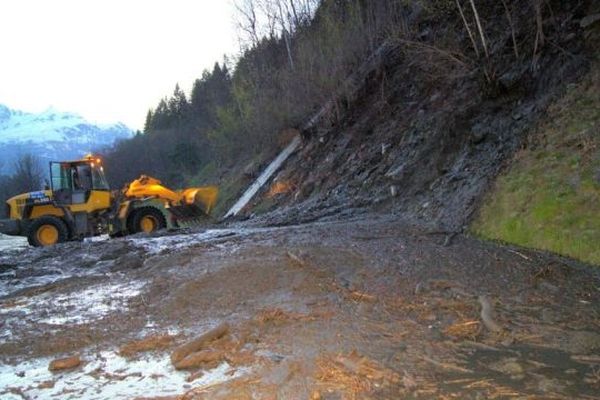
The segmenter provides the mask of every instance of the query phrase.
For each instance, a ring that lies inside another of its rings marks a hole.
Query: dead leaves
[[[386,387],[392,385],[397,385],[403,381],[399,374],[377,362],[361,355],[354,351],[347,355],[323,356],[317,360],[317,375],[316,373],[317,386],[324,390],[333,390],[341,392],[349,399],[363,398],[359,395],[370,392],[377,388]],[[319,391],[313,392],[313,398],[320,398]]]

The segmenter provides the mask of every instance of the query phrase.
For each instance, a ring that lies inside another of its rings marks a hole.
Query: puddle
[[[205,372],[203,376],[190,383],[186,381],[188,373],[175,371],[168,357],[147,356],[136,360],[128,360],[112,352],[101,352],[97,354],[82,358],[87,362],[84,366],[72,371],[57,373],[53,373],[47,370],[51,359],[40,359],[21,364],[17,367],[0,364],[0,397],[7,400],[27,398],[44,399],[129,399],[138,396],[164,396],[181,394],[195,388],[222,383],[239,377],[248,373],[250,368],[233,369],[225,362],[213,369]],[[17,390],[26,396],[18,395]]]
[[[142,248],[150,255],[157,254],[165,250],[173,251],[188,248],[202,242],[208,242],[217,239],[251,232],[249,230],[233,229],[212,229],[200,233],[190,234],[186,234],[148,238],[135,238],[127,239],[131,243]]]
[[[588,381],[595,376],[595,370],[592,365],[574,361],[570,354],[560,350],[547,348],[523,345],[513,345],[509,349],[491,350],[480,349],[473,351],[468,359],[468,368],[476,372],[472,374],[465,374],[459,379],[449,379],[442,386],[450,392],[464,388],[477,388],[482,390],[490,397],[495,394],[512,392],[524,396],[545,396],[553,398],[578,398],[584,393],[591,397],[597,394],[596,390]]]
[[[238,238],[242,238],[252,234],[271,232],[275,232],[285,229],[284,227],[249,227],[244,228],[218,229],[210,229],[203,232],[190,234],[183,234],[145,238],[134,237],[125,239],[132,244],[142,247],[147,254],[152,255],[157,254],[165,250],[173,251],[188,248],[202,242],[208,242],[219,239],[234,236]]]
[[[31,265],[25,264],[7,268],[4,272],[0,273],[0,297],[8,296],[20,290],[24,289],[52,284],[65,279],[73,277],[82,277],[98,275],[102,275],[105,271],[107,266],[99,261],[94,268],[82,268],[75,265],[67,264],[59,258],[54,259],[50,259],[43,265]],[[89,256],[83,255],[78,259],[81,261],[92,260]]]

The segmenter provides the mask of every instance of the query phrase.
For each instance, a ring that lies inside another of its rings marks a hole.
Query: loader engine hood
[[[35,191],[14,196],[7,200],[6,204],[8,205],[8,217],[11,219],[23,219],[23,212],[26,206],[48,204],[52,202],[52,192],[48,190],[42,191]]]

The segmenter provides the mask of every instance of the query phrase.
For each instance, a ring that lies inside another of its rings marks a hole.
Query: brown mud
[[[199,399],[509,399],[600,399],[600,276],[593,268],[550,254],[486,243],[464,235],[448,237],[388,217],[372,215],[363,219],[274,228],[234,228],[197,234],[147,237],[57,246],[53,249],[30,249],[2,255],[0,314],[0,398],[148,398]],[[47,371],[51,361],[79,356],[82,365],[60,372]],[[183,347],[187,363],[178,371],[171,358]],[[37,280],[22,280],[38,273]]]

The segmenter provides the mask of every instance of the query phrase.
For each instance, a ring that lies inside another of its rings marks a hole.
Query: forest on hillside
[[[14,195],[39,190],[44,186],[45,170],[40,159],[34,155],[30,154],[24,154],[16,161],[13,167],[14,171],[12,175],[0,175],[0,217],[7,217],[5,201]]]
[[[242,167],[259,156],[271,153],[290,139],[283,132],[290,128],[298,128],[318,108],[333,97],[346,78],[355,70],[357,66],[385,40],[398,35],[406,29],[406,20],[413,9],[405,0],[239,0],[236,4],[242,54],[235,59],[227,57],[197,79],[189,96],[176,85],[172,95],[164,98],[148,112],[143,133],[107,151],[111,184],[120,185],[143,173],[153,175],[175,186],[217,181],[226,170]],[[423,2],[424,11],[437,15],[440,2]]]

